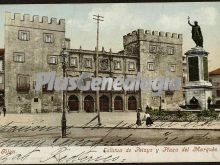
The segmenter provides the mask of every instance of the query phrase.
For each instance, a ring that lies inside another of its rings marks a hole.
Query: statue
[[[192,38],[195,43],[196,43],[196,47],[203,47],[203,38],[200,26],[199,26],[197,21],[194,21],[194,25],[193,26],[190,22],[190,17],[188,17],[188,23],[192,28]]]

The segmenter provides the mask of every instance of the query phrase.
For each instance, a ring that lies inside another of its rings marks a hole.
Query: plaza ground
[[[94,141],[98,145],[141,145],[139,144],[148,145],[175,145],[182,144],[180,145],[197,144],[220,144],[220,122],[163,122],[155,121],[151,127],[148,127],[144,124],[138,128],[135,124],[136,120],[136,112],[120,112],[114,113],[102,112],[101,117],[102,127],[97,127],[97,119],[96,119],[87,125],[85,125],[97,115],[96,113],[70,113],[66,115],[68,129],[67,130],[67,138],[61,138],[61,113],[29,114],[6,114],[6,117],[0,116],[0,146],[10,146],[15,144],[14,140],[18,140],[20,146],[22,142],[26,142],[43,141],[43,145],[93,145]],[[145,113],[141,113],[142,118]],[[34,127],[34,130],[30,129]]]
[[[3,114],[1,114],[0,119],[0,125],[4,125],[5,124],[13,121],[17,125],[32,125],[55,126],[61,126],[61,121],[62,113],[34,113],[32,114],[6,114],[6,117],[3,117]],[[136,128],[136,112],[101,112],[100,115],[102,126],[103,127],[114,127],[118,124],[121,123],[120,127],[121,126],[123,125],[123,127],[129,126],[129,128]],[[204,122],[166,122],[154,121],[154,123],[151,127],[147,127],[144,123],[144,120],[142,126],[138,127],[139,128],[148,128],[146,129],[153,128],[159,128],[188,129],[215,129],[220,130],[220,121]],[[66,113],[67,126],[79,127],[84,125],[89,122],[96,116],[97,116],[97,113],[68,113],[67,115]],[[93,120],[88,126],[91,127],[96,125],[97,123],[97,119]],[[143,117],[145,112],[141,112],[141,120]]]

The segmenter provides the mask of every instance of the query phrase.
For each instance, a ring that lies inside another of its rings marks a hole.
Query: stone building
[[[161,76],[172,78],[174,77],[178,77],[182,78],[183,73],[182,62],[182,35],[161,32],[159,33],[155,31],[151,32],[140,29],[128,34],[123,37],[124,50],[117,53],[110,52],[112,51],[106,52],[103,47],[99,54],[99,77],[117,77],[118,75],[122,75],[125,77],[136,76],[139,71],[142,77],[155,78]],[[183,102],[183,95],[181,90],[173,92],[163,91],[161,97],[154,95],[152,91],[146,92],[142,91],[122,91],[118,92],[114,91],[108,92],[105,91],[100,93],[100,111],[119,111],[136,110],[139,106],[144,110],[147,105],[157,109],[161,104],[163,109],[175,109]],[[69,52],[71,60],[68,75],[77,76],[84,72],[89,72],[94,73],[95,69],[94,63],[95,51],[84,50],[80,49],[70,49]],[[91,92],[74,91],[76,92],[68,92],[68,105],[70,110],[76,111],[80,110],[90,112],[94,111],[95,92],[89,91]]]
[[[0,106],[3,106],[4,104],[4,49],[0,49]]]
[[[146,77],[155,78],[160,76],[169,77],[167,78],[179,77],[182,79],[183,74],[182,55],[182,35],[174,33],[166,32],[162,32],[152,31],[140,29],[138,31],[134,31],[130,33],[123,37],[125,53],[129,56],[134,56],[138,58],[137,65],[137,70],[141,72],[141,77]],[[140,99],[142,110],[148,105],[154,108],[158,108],[161,103],[163,109],[169,109],[176,108],[183,101],[183,97],[182,90],[173,92],[165,91],[162,92],[161,97],[155,95],[151,92],[140,91]]]
[[[124,77],[133,75],[137,75],[137,67],[138,57],[125,55],[123,51],[116,53],[111,52],[111,50],[107,52],[102,47],[102,51],[99,52],[99,77],[110,77],[115,78],[119,76],[124,76]],[[127,92],[123,90],[124,91],[100,91],[100,110],[105,112],[114,111],[118,111],[135,110],[139,107],[141,103],[139,102],[140,98],[140,92],[136,91],[131,91]],[[96,51],[84,50],[81,48],[79,49],[69,49],[68,51],[70,56],[70,60],[69,67],[67,73],[68,76],[79,76],[81,73],[86,72],[95,73],[95,63],[94,58],[96,54]],[[80,91],[74,91],[72,92],[68,92],[68,106],[70,111],[78,111],[95,112],[95,91],[88,91],[84,92]]]
[[[65,37],[65,20],[59,20],[58,22],[56,18],[51,18],[48,22],[48,17],[43,17],[39,20],[39,16],[33,16],[31,19],[29,14],[22,15],[18,13],[14,14],[7,12],[5,15],[5,81],[5,101],[6,107],[8,112],[40,112],[41,110],[48,111],[55,111],[56,109],[60,109],[61,102],[62,100],[62,96],[60,92],[55,92],[51,93],[43,90],[37,93],[34,88],[36,81],[36,73],[41,72],[45,72],[52,71],[56,70],[58,76],[63,74],[62,73],[61,65],[58,61],[58,57],[60,53],[62,47],[62,43]]]
[[[24,15],[22,19],[20,14],[15,14],[13,18],[11,13],[6,13],[5,32],[5,101],[6,105],[10,112],[16,112],[24,111],[31,112],[48,112],[61,110],[62,93],[55,91],[47,91],[45,86],[41,91],[37,92],[34,89],[36,81],[36,73],[43,72],[56,71],[57,76],[62,76],[62,70],[60,62],[58,58],[62,48],[62,43],[65,39],[67,45],[67,51],[69,55],[69,61],[67,71],[67,76],[77,76],[85,72],[95,73],[95,60],[96,50],[84,50],[80,47],[79,49],[70,49],[70,40],[65,38],[65,25],[64,20],[57,21],[54,17],[48,23],[48,18],[43,16],[41,21],[38,16],[34,16],[31,21],[29,15]],[[114,78],[120,76],[128,77],[136,76],[139,71],[142,77],[155,78],[161,76],[170,78],[177,77],[182,78],[183,71],[182,64],[182,35],[153,31],[139,29],[122,37],[123,39],[124,50],[116,53],[102,49],[99,53],[99,77],[110,77]],[[163,109],[175,109],[183,101],[183,95],[181,90],[172,92],[168,91],[163,91],[161,97],[157,96],[152,92],[138,91],[100,91],[100,109],[102,112],[135,110],[140,106],[143,110],[147,105],[157,109],[161,104]],[[95,91],[83,91],[75,90],[67,92],[67,106],[69,111],[90,112],[95,112]]]
[[[209,73],[209,79],[212,84],[212,93],[213,103],[219,106],[217,107],[220,107],[220,68],[217,69],[210,72]]]

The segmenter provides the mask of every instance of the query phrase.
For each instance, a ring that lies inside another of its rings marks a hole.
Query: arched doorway
[[[122,97],[118,96],[116,96],[114,100],[114,110],[123,110],[123,101]]]
[[[77,96],[75,95],[71,95],[68,100],[68,103],[69,111],[78,111],[79,109],[79,101]]]
[[[194,97],[190,100],[190,104],[194,105],[198,105],[198,100]]]
[[[136,110],[137,108],[137,101],[135,97],[134,96],[130,96],[128,99],[128,110]]]
[[[109,99],[106,95],[102,95],[100,98],[99,103],[100,101],[100,111],[103,112],[109,112]]]
[[[190,106],[189,104],[190,109],[196,109],[200,108],[198,100],[194,97],[192,97],[192,99],[190,101]]]
[[[94,100],[92,96],[89,95],[85,97],[84,100],[84,110],[87,112],[94,112]]]

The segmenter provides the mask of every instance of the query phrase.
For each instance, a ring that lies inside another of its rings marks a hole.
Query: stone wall
[[[51,111],[56,108],[61,106],[62,96],[61,92],[43,93],[42,91],[38,92],[35,91],[34,88],[36,80],[36,73],[41,72],[56,71],[58,76],[62,76],[62,70],[60,62],[58,57],[61,51],[63,41],[65,37],[65,20],[62,19],[57,22],[57,18],[51,18],[49,23],[48,21],[48,17],[42,17],[41,21],[38,16],[34,16],[30,19],[30,15],[22,15],[18,13],[14,14],[9,13],[5,13],[5,73],[7,73],[5,76],[5,99],[7,111],[12,112],[17,112],[24,111],[29,112],[34,111],[35,106],[32,102],[34,98],[38,98],[41,103],[41,107],[40,109],[38,103],[36,106],[41,112],[41,108],[44,111]],[[17,86],[17,79],[19,74],[29,76],[30,80],[30,90],[27,92],[19,92],[16,90]],[[29,32],[30,36],[28,41],[22,41],[18,39],[18,30],[24,30]],[[13,59],[13,54],[16,52],[20,52],[24,53],[25,57],[25,61],[21,63],[15,62]],[[43,37],[45,33],[51,33],[54,37],[54,41],[51,43],[45,43]],[[55,55],[57,58],[57,65],[48,65],[48,55]]]
[[[133,55],[138,56],[140,64],[139,65],[139,69],[142,77],[155,78],[161,76],[165,76],[170,78],[177,77],[182,78],[183,73],[182,62],[182,35],[180,34],[166,32],[161,32],[146,30],[145,32],[143,29],[139,29],[128,34],[123,37],[124,41],[124,46],[125,50],[135,50]],[[162,94],[162,102],[164,103],[162,108],[167,109],[178,107],[178,106],[183,100],[183,96],[182,91],[177,91],[171,96],[165,96],[164,91]],[[156,96],[151,92],[141,91],[141,99],[142,109],[145,109],[146,105],[150,106],[154,108],[159,108],[160,102],[160,98]],[[149,62],[154,63],[154,70],[150,71],[148,67]],[[168,54],[168,48],[172,48],[175,52],[171,55]],[[170,71],[170,66],[175,64],[175,71],[173,72]],[[155,46],[155,51],[151,53],[151,46]],[[138,44],[138,49],[136,48]]]
[[[210,75],[210,77],[209,78],[212,84],[212,93],[213,103],[217,102],[215,101],[220,101],[220,98],[217,94],[217,90],[220,90],[220,75]]]

